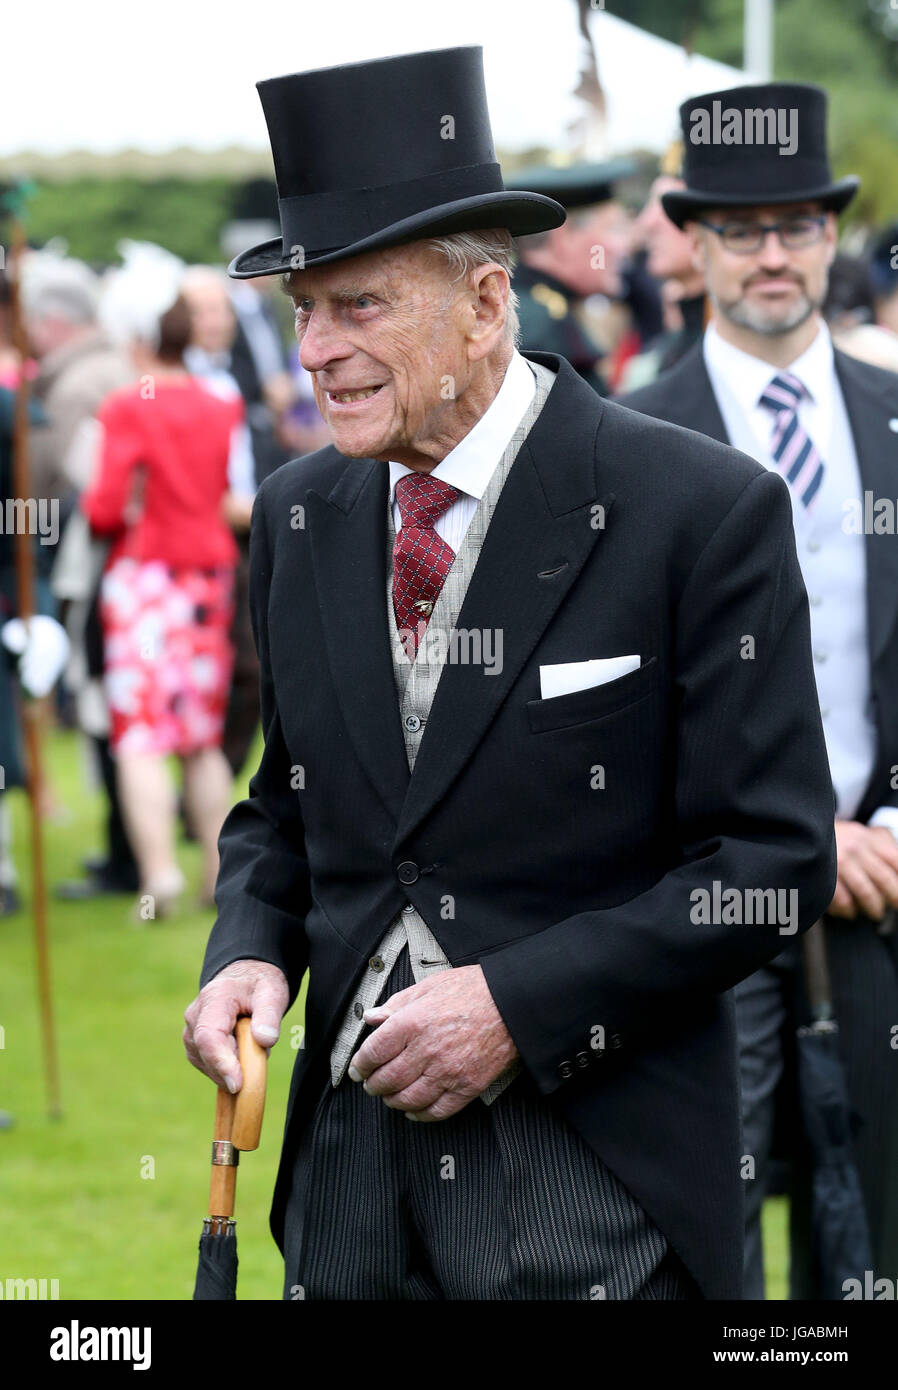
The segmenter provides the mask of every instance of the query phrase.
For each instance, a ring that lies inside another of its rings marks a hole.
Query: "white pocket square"
[[[618,678],[640,667],[641,657],[639,654],[566,663],[540,665],[540,686],[542,698],[550,698],[597,686]]]

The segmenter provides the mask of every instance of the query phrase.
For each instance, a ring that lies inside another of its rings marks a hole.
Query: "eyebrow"
[[[388,287],[373,282],[369,284],[360,283],[342,286],[327,292],[324,296],[318,296],[340,304],[350,303],[362,295],[381,298],[386,297]],[[291,287],[285,278],[281,282],[281,287],[286,295],[293,301],[308,297],[315,298],[295,286]]]

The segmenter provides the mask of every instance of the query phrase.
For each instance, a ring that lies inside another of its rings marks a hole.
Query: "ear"
[[[706,248],[701,228],[695,221],[686,221],[683,227],[684,234],[688,237],[690,244],[690,257],[693,268],[698,271],[706,271]]]
[[[480,360],[491,352],[503,331],[508,304],[510,280],[506,271],[496,263],[490,262],[477,267],[471,274],[471,303],[474,312],[467,331],[468,353],[469,360],[474,361]]]

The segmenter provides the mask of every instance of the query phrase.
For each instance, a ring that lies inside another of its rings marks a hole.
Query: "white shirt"
[[[435,532],[457,553],[471,519],[495,469],[515,429],[530,405],[536,390],[534,377],[527,362],[518,351],[514,351],[501,386],[490,406],[469,432],[428,475],[439,478],[459,489],[462,494],[434,523]],[[402,524],[399,506],[395,496],[395,486],[399,478],[414,471],[401,463],[389,461],[390,495],[395,529],[398,535]]]
[[[780,472],[769,448],[776,415],[757,402],[768,384],[782,370],[798,377],[810,394],[798,402],[798,419],[816,446],[824,464],[823,480],[810,513],[790,487],[798,558],[808,595],[815,676],[839,818],[853,818],[873,770],[877,736],[871,710],[866,599],[866,560],[863,537],[843,530],[845,499],[864,497],[851,428],[835,369],[831,337],[822,321],[813,342],[785,368],[775,367],[725,341],[712,322],[705,331],[703,347],[706,366],[731,443],[770,470]],[[870,824],[886,824],[898,834],[898,809],[887,807],[876,810]]]

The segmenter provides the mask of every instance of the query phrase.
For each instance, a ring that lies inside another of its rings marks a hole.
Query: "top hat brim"
[[[276,238],[252,247],[236,256],[227,268],[231,278],[244,279],[286,272],[315,265],[331,263],[376,250],[453,232],[505,228],[514,236],[530,235],[560,226],[565,220],[565,209],[554,200],[541,194],[516,191],[500,191],[452,201],[399,220],[366,237],[349,244],[306,253],[301,268],[290,255],[285,257],[282,238]]]
[[[827,209],[839,213],[846,207],[857,191],[861,180],[855,176],[847,176],[836,182],[808,189],[794,188],[787,191],[767,192],[761,190],[733,193],[705,192],[695,189],[672,190],[661,195],[661,202],[667,217],[681,230],[686,222],[695,218],[696,214],[714,209],[745,207],[775,206],[814,201],[819,202]]]

